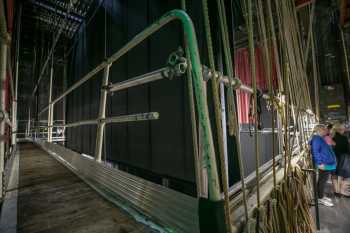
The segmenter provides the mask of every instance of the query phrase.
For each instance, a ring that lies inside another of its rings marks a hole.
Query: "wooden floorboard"
[[[42,150],[29,143],[20,145],[19,179],[18,198],[18,225],[17,229],[19,233],[113,233],[137,233],[152,232],[149,228],[137,222],[128,214],[105,200],[74,174]]]

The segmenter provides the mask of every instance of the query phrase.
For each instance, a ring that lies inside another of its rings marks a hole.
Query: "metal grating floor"
[[[19,179],[18,198],[18,214],[17,229],[19,233],[62,233],[137,233],[152,232],[150,229],[137,222],[125,212],[119,209],[112,204],[106,201],[75,175],[42,150],[29,143],[20,145]]]

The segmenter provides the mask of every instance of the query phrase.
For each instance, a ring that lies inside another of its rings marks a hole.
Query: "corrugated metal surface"
[[[42,141],[36,141],[43,149],[47,151],[57,159],[80,176],[89,184],[98,191],[105,193],[116,201],[127,201],[127,205],[131,206],[156,223],[168,228],[175,230],[176,232],[193,233],[199,232],[198,213],[198,201],[197,199],[145,180],[114,168],[109,168],[102,164],[97,163],[92,159],[70,150],[60,145],[49,143]]]

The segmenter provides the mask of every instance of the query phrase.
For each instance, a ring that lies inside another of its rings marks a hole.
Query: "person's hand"
[[[325,166],[324,164],[320,164],[319,166],[318,164],[318,169],[323,170],[324,170]]]

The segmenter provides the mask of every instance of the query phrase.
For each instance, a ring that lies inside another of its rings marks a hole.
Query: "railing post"
[[[197,113],[198,111],[199,128],[202,133],[201,135],[202,147],[201,149],[202,153],[200,164],[205,168],[207,172],[208,190],[208,199],[212,201],[216,201],[221,200],[219,179],[217,170],[217,166],[212,133],[210,124],[209,115],[209,111],[207,106],[207,100],[204,95],[204,90],[202,70],[200,60],[196,36],[193,24],[191,20],[187,14],[181,11],[174,10],[169,14],[173,14],[177,17],[182,21],[184,31],[187,38],[193,75],[193,84],[196,101]]]
[[[49,110],[50,112],[50,116],[48,124],[49,124],[49,142],[52,142],[53,128],[54,112],[54,104],[52,104],[54,103],[50,104]]]
[[[27,130],[27,135],[25,136],[30,137],[31,137],[31,121],[30,123],[31,119],[31,110],[32,109],[28,108],[28,115]]]
[[[53,104],[51,103],[52,101],[52,94],[53,76],[53,58],[52,56],[52,60],[50,72],[49,89],[48,100],[49,104],[48,115],[48,130],[47,141],[50,142],[52,141],[52,128],[53,110]]]
[[[18,60],[16,63],[16,72],[15,91],[12,102],[12,133],[11,144],[14,145],[16,144],[17,134],[17,101],[18,81]]]
[[[100,98],[99,112],[98,119],[100,120],[97,127],[96,141],[95,154],[95,159],[97,162],[101,162],[102,154],[102,148],[104,137],[105,122],[101,121],[101,119],[104,119],[106,115],[106,107],[107,97],[108,91],[106,87],[108,85],[109,79],[109,72],[111,64],[108,64],[105,69],[103,78],[102,82]]]

